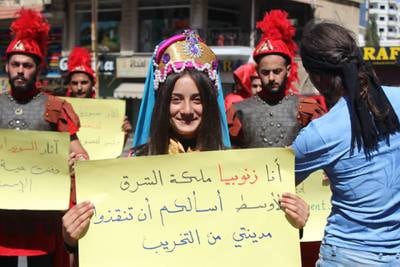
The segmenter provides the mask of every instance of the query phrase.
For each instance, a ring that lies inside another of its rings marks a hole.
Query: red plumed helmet
[[[43,63],[45,59],[47,52],[48,38],[50,26],[46,20],[41,13],[31,9],[27,9],[21,8],[17,13],[17,19],[12,23],[10,28],[12,34],[14,38],[9,45],[6,51],[6,54],[8,58],[13,54],[17,53],[20,54],[24,54],[36,56]]]
[[[264,33],[261,38],[253,53],[253,57],[256,62],[259,62],[260,58],[266,55],[273,54],[281,55],[288,60],[291,68],[287,83],[287,89],[290,88],[293,82],[298,80],[298,68],[297,64],[294,60],[297,50],[297,46],[293,39],[295,35],[295,28],[289,20],[288,17],[288,13],[282,10],[272,10],[268,13],[267,11],[262,21],[257,22],[256,26]]]
[[[68,72],[69,78],[73,73],[80,72],[85,73],[89,75],[94,83],[95,83],[95,75],[94,71],[91,66],[91,62],[92,62],[90,53],[89,52],[86,48],[80,47],[75,47],[71,52],[68,59]]]
[[[246,63],[237,68],[233,73],[234,78],[236,83],[237,82],[241,84],[240,85],[244,91],[239,93],[244,97],[249,97],[252,95],[251,86],[252,79],[259,76],[257,75],[255,64],[253,63]]]

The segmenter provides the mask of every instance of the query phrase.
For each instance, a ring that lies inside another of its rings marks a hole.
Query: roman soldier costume
[[[282,147],[290,145],[298,133],[300,129],[306,125],[311,119],[321,116],[324,111],[315,99],[300,96],[293,83],[298,80],[297,64],[294,59],[296,53],[297,47],[293,39],[295,33],[295,29],[287,17],[287,13],[280,10],[273,10],[264,16],[263,20],[257,23],[257,27],[263,31],[263,35],[253,53],[253,58],[258,63],[262,57],[270,55],[279,55],[285,58],[290,66],[289,74],[285,84],[283,97],[278,101],[267,101],[258,95],[251,97],[233,105],[227,112],[228,123],[230,128],[230,133],[232,141],[236,146],[249,148],[266,147]]]
[[[18,256],[44,256],[51,266],[69,266],[68,254],[64,251],[61,227],[62,212],[21,211],[3,210],[0,213],[0,257],[0,265],[8,265],[2,261],[14,260]],[[0,128],[6,128],[20,130],[36,130],[69,132],[73,141],[79,128],[79,119],[73,110],[70,104],[63,100],[40,92],[36,87],[32,86],[21,99],[21,95],[16,95],[12,88],[10,92],[0,95]],[[11,30],[14,37],[6,51],[7,60],[11,59],[13,55],[18,54],[26,55],[33,58],[38,67],[45,64],[45,60],[48,40],[49,25],[43,16],[38,12],[28,9],[21,9],[18,14],[18,18],[11,24]]]

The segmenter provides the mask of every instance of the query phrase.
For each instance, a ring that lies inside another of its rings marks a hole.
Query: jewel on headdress
[[[185,30],[183,34],[186,38],[185,38],[187,42],[194,43],[199,43],[199,41],[198,36],[196,32],[192,30]]]
[[[186,54],[189,56],[193,58],[197,58],[201,57],[202,54],[202,50],[200,45],[198,36],[194,31],[190,30],[185,30],[185,31],[183,34],[185,37],[184,49]]]
[[[164,53],[166,54],[163,54],[162,59],[161,59],[164,64],[167,64],[170,60],[170,55],[168,53]]]
[[[212,63],[212,67],[213,69],[217,69],[218,67],[218,61],[216,60],[215,59]]]

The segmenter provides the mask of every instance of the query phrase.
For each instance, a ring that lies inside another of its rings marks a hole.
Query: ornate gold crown
[[[191,30],[186,30],[181,34],[175,35],[165,40],[157,46],[154,52],[154,59],[153,64],[155,68],[155,77],[154,88],[157,89],[160,83],[165,82],[167,75],[173,72],[176,73],[182,72],[185,68],[194,68],[200,71],[205,71],[208,75],[210,79],[216,82],[217,80],[217,72],[218,64],[217,59],[214,53],[200,38],[197,33]]]

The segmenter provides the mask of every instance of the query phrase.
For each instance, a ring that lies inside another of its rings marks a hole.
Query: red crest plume
[[[48,38],[50,27],[47,21],[41,13],[31,9],[27,9],[21,8],[17,13],[17,18],[11,25],[10,29],[14,38],[8,47],[6,51],[7,55],[14,53],[18,53],[29,54],[36,56],[43,62],[47,53]]]
[[[293,39],[295,35],[295,29],[291,22],[288,19],[288,13],[284,11],[280,10],[272,10],[264,16],[262,21],[257,22],[256,27],[262,31],[263,35],[261,39],[276,40],[281,40],[285,43],[289,51],[293,56],[297,50],[297,46]]]

